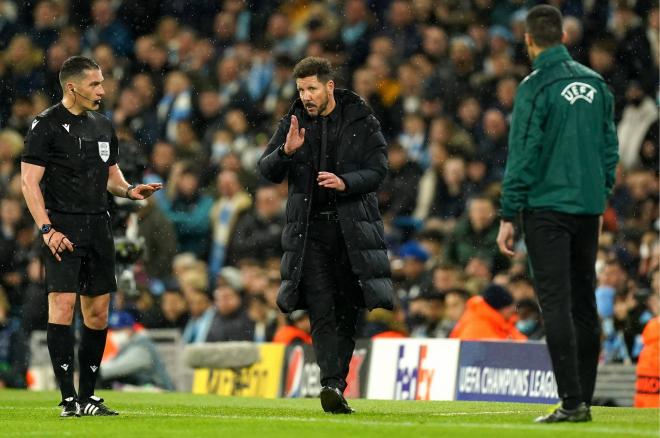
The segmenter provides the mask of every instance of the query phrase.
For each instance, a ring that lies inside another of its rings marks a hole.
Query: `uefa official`
[[[594,390],[600,347],[600,325],[595,302],[595,266],[601,216],[615,181],[615,169],[618,159],[618,143],[613,119],[614,109],[613,97],[601,76],[572,59],[563,43],[562,14],[554,7],[541,5],[532,8],[527,16],[525,40],[529,56],[533,63],[533,72],[521,82],[516,95],[509,141],[509,148],[501,201],[501,221],[497,242],[502,253],[513,257],[514,221],[520,216],[537,297],[539,302],[546,331],[546,340],[557,383],[561,405],[551,413],[535,420],[540,423],[592,421],[590,407]]]
[[[116,291],[115,268],[115,252],[108,207],[108,193],[133,200],[146,198],[161,188],[161,184],[131,185],[124,178],[117,164],[118,141],[110,120],[97,112],[104,95],[103,76],[97,62],[85,57],[75,55],[64,62],[58,75],[63,92],[62,101],[46,110],[35,118],[27,134],[21,167],[22,190],[29,210],[42,235],[48,306],[47,344],[53,368],[61,393],[62,417],[118,415],[93,394],[106,340],[110,293]],[[83,318],[78,355],[79,391],[74,388],[74,348],[75,338],[71,325],[78,295]]]

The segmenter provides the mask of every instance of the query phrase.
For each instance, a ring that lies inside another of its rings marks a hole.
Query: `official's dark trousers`
[[[343,391],[346,387],[346,378],[355,344],[357,320],[360,309],[361,293],[357,278],[352,271],[343,236],[337,221],[312,221],[310,223],[303,264],[303,271],[300,288],[308,307],[311,325],[313,346],[321,373],[321,385],[336,387]]]
[[[524,233],[536,291],[546,330],[546,339],[558,386],[558,394],[567,406],[574,406],[581,401],[591,404],[595,384],[600,346],[600,327],[595,300],[595,263],[597,250],[599,217],[591,215],[574,215],[548,211],[524,212],[523,220]]]

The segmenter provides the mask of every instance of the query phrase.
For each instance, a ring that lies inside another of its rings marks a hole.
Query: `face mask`
[[[595,271],[597,275],[600,274],[605,264],[604,260],[596,260],[595,267]]]
[[[639,96],[629,99],[629,102],[631,105],[638,106],[642,103],[643,99],[643,97],[642,96]]]
[[[224,142],[215,142],[212,146],[212,160],[218,161],[228,153],[231,149],[231,144]]]
[[[426,320],[424,316],[419,314],[411,314],[408,318],[407,323],[411,326],[421,325],[426,323]]]
[[[536,328],[538,324],[539,323],[535,320],[531,319],[526,319],[528,320],[519,320],[516,324],[516,328],[522,333],[526,335],[530,335]]]

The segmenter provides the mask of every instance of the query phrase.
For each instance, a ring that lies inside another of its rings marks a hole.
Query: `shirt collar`
[[[58,106],[58,110],[61,117],[63,121],[74,122],[80,120],[85,120],[87,117],[87,111],[86,111],[79,115],[75,115],[65,108],[64,104],[61,101]]]
[[[572,58],[566,48],[563,44],[559,44],[543,50],[537,57],[533,62],[532,66],[534,70],[536,70],[561,61],[571,60]]]

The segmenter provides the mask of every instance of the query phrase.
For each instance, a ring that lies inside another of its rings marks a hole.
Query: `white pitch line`
[[[446,416],[450,417],[453,416],[476,415],[492,415],[499,414],[497,415],[504,414],[522,414],[527,413],[534,414],[530,411],[523,411],[517,410],[519,411],[490,411],[468,412],[458,412],[436,413],[431,412],[427,413],[423,413],[423,415],[436,416]]]
[[[449,423],[422,421],[424,422],[369,420],[358,420],[355,415],[343,419],[334,417],[322,418],[316,418],[293,416],[236,415],[210,414],[164,413],[156,413],[149,411],[136,411],[130,410],[119,412],[123,414],[149,417],[196,418],[201,418],[236,421],[245,420],[255,420],[288,422],[295,421],[306,423],[324,423],[345,424],[378,427],[414,427],[427,426],[441,428],[472,428],[477,429],[488,428],[515,430],[570,432],[578,431],[575,425],[571,425],[497,424],[482,423],[478,424],[464,422],[458,423],[454,422]],[[657,437],[657,433],[604,426],[604,427],[591,427],[584,429],[585,433],[597,433],[607,435],[615,435],[649,437]],[[486,411],[480,412],[425,413],[427,415],[448,417],[453,416],[507,414],[529,413],[531,418],[534,412],[526,411]],[[55,410],[51,407],[21,407],[3,406],[0,410],[29,410],[40,409]],[[20,435],[8,435],[12,436],[22,436]]]
[[[167,414],[158,414],[158,416],[196,418],[213,418],[231,420],[256,420],[289,422],[293,420],[301,422],[318,423],[328,423],[370,426],[392,426],[397,427],[426,426],[451,428],[455,427],[476,428],[493,428],[517,430],[548,431],[577,431],[576,427],[572,425],[496,424],[482,423],[478,424],[468,423],[416,422],[407,421],[403,422],[376,420],[356,420],[356,415],[349,416],[345,419],[335,418],[317,418],[286,416],[267,416],[235,415],[185,414],[169,413]],[[632,431],[628,429],[607,427],[591,427],[583,432],[594,432],[609,435],[616,434],[657,437],[657,433],[642,431]],[[487,415],[489,412],[460,412],[451,414],[466,415]],[[150,415],[148,412],[138,411],[125,411],[129,414]],[[512,414],[517,413],[528,413],[528,411],[505,411],[500,413]]]

